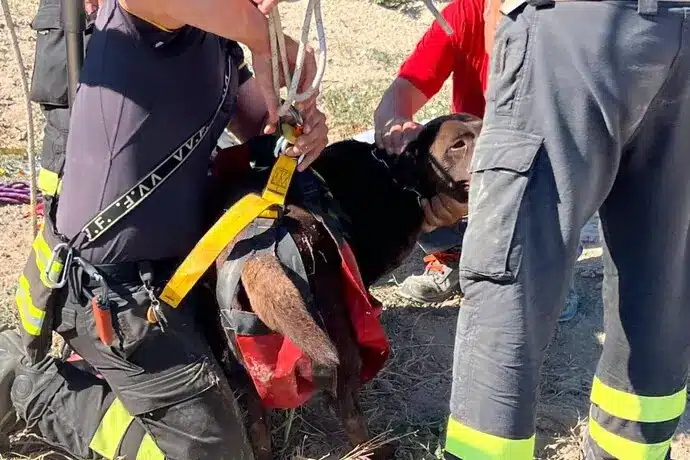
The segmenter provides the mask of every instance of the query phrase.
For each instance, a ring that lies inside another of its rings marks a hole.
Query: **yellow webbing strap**
[[[298,161],[285,155],[280,155],[275,163],[261,197],[283,208],[285,202],[285,198]],[[260,217],[276,219],[278,215],[275,210],[271,209],[262,213]]]
[[[283,206],[290,183],[298,160],[280,154],[272,170],[267,184],[261,197],[255,194],[248,194],[231,207],[212,227],[201,239],[178,268],[169,281],[160,295],[160,299],[176,309],[182,300],[220,254],[227,245],[231,241],[246,227],[258,217],[273,217],[264,212],[275,206]]]

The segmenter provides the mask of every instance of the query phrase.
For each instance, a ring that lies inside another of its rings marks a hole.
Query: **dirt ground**
[[[383,280],[371,290],[385,305],[382,319],[392,345],[392,355],[385,369],[362,392],[363,403],[373,430],[387,439],[396,439],[398,459],[415,460],[440,458],[440,440],[443,434],[451,383],[451,368],[456,318],[461,300],[456,298],[439,305],[415,305],[396,297],[396,281],[401,282],[407,274],[421,272],[421,254],[416,253],[388,279]],[[327,110],[333,141],[371,127],[373,111],[380,96],[401,62],[432,19],[420,3],[409,0],[338,0],[325,2],[324,13],[329,43],[329,65],[323,87],[322,106]],[[582,233],[586,249],[576,266],[576,288],[580,298],[580,311],[572,321],[558,327],[544,367],[538,415],[538,459],[581,460],[580,439],[587,414],[589,389],[603,341],[600,291],[602,279],[600,251],[594,218]],[[354,452],[349,455],[342,429],[319,399],[291,414],[276,414],[274,437],[281,459],[367,458]],[[17,175],[16,164],[8,154],[23,148],[26,139],[23,100],[5,23],[0,21],[0,141],[0,181]],[[0,324],[15,324],[14,285],[25,260],[31,240],[27,206],[0,207]],[[34,40],[29,25],[36,8],[37,1],[10,0],[14,22],[19,30],[22,51],[28,67],[32,65]],[[674,459],[690,459],[690,418],[686,413],[674,445]],[[284,26],[294,36],[300,24],[303,6],[298,3],[283,6]],[[449,93],[446,87],[420,114],[419,119],[432,117],[448,110]],[[21,455],[37,448],[35,441],[22,438],[4,452],[0,452],[0,458],[27,458]],[[36,107],[37,133],[41,132],[41,117]],[[56,454],[33,458],[66,458]],[[15,164],[14,168],[2,165]]]

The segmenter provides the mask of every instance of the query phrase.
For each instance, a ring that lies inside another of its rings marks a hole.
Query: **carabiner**
[[[56,289],[61,288],[67,283],[67,268],[71,265],[73,257],[73,249],[66,243],[58,243],[53,249],[50,260],[47,264],[44,271],[45,279],[50,286],[47,286],[51,289]],[[51,276],[53,265],[56,263],[62,263],[62,267],[58,274],[58,280],[54,281]],[[66,255],[63,262],[57,262],[59,254],[62,249],[66,249]]]
[[[274,157],[277,158],[280,154],[284,154],[287,149],[292,144],[282,136],[278,138],[274,152]],[[306,154],[302,154],[297,160],[297,165],[301,164],[304,159],[305,155]]]
[[[277,132],[279,136],[288,139],[293,143],[302,133],[304,122],[303,118],[299,111],[294,106],[290,106],[287,117],[283,117],[279,120]],[[289,131],[285,128],[290,127]]]

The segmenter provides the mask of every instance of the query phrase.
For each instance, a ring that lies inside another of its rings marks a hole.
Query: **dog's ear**
[[[470,177],[470,166],[476,142],[482,127],[482,122],[480,118],[465,114],[458,114],[462,117],[453,117],[442,122],[429,149],[428,178],[435,186],[437,192],[444,192],[462,203],[467,202]]]

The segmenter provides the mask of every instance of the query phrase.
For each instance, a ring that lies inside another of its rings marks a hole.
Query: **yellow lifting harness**
[[[186,295],[216,259],[227,245],[231,241],[246,227],[258,217],[277,218],[279,209],[284,208],[285,198],[299,160],[280,153],[272,169],[270,176],[261,196],[254,193],[247,194],[222,215],[219,219],[201,239],[177,269],[159,296],[161,300],[173,307],[177,308]]]

